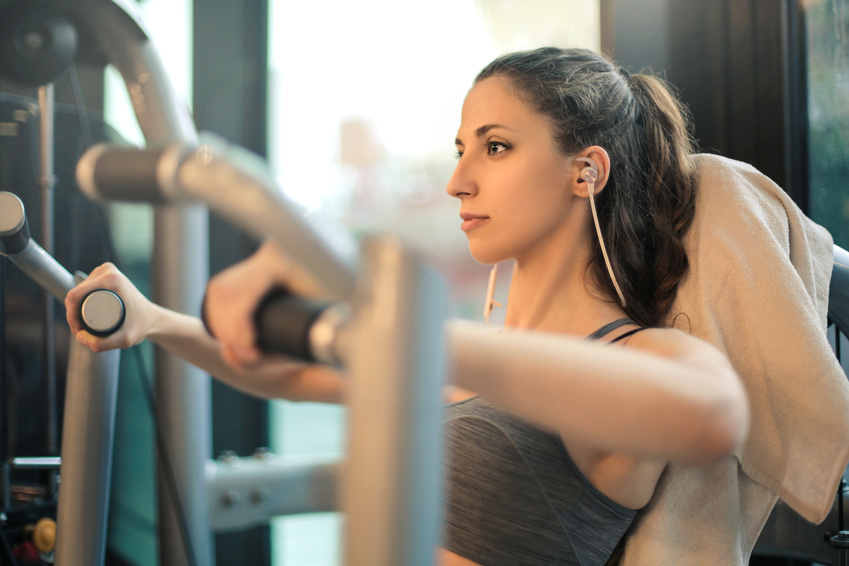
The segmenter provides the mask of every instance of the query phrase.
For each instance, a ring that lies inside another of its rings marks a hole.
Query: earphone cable
[[[626,302],[615,276],[610,262],[608,256],[602,235],[594,202],[593,192],[589,192],[589,198],[594,222],[600,246],[607,269],[620,300],[623,310],[626,306]]]

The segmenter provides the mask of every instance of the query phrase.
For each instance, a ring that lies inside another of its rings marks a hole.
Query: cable
[[[4,530],[0,530],[0,539],[8,555],[10,562],[11,566],[20,566],[15,557],[8,539]]]
[[[183,505],[180,499],[176,484],[175,476],[171,465],[168,448],[164,438],[160,424],[159,414],[148,377],[147,369],[142,358],[139,346],[133,346],[132,351],[136,361],[140,381],[143,387],[150,411],[154,418],[154,425],[157,451],[160,456],[159,463],[162,467],[163,474],[167,488],[173,500],[180,530],[187,556],[189,566],[198,566],[189,533]]]
[[[175,476],[165,441],[158,410],[152,390],[150,378],[138,345],[131,349],[135,358],[140,382],[141,382],[153,421],[157,451],[159,455],[158,463],[162,468],[164,480],[173,502],[180,532],[186,552],[189,566],[197,566],[197,562],[192,541],[190,537],[184,508],[177,489]],[[69,67],[69,78],[71,82],[75,104],[80,123],[80,127],[84,142],[83,152],[93,146],[93,138],[89,127],[87,114],[83,101],[78,77],[74,66]],[[107,224],[103,207],[97,207],[104,215],[103,221],[100,225],[102,239],[106,244],[108,258],[120,269],[120,263],[110,235],[105,228]]]
[[[87,113],[84,106],[81,87],[75,66],[71,65],[68,70],[68,73],[72,88],[73,96],[77,110],[77,114],[80,124],[80,128],[83,138],[85,146],[84,150],[93,146],[93,139],[88,122]]]

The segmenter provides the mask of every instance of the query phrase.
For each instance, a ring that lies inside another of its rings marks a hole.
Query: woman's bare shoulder
[[[657,355],[665,358],[680,359],[690,359],[707,363],[716,363],[730,367],[727,357],[717,348],[711,344],[701,339],[674,328],[648,328],[630,336],[625,340],[623,345]]]

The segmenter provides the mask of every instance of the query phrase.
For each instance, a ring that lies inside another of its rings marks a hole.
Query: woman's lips
[[[465,232],[469,232],[479,227],[489,221],[489,217],[487,216],[465,213],[461,213],[460,218],[461,216],[462,222],[461,229]]]

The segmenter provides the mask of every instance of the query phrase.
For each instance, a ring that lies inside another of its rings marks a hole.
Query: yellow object
[[[56,532],[56,522],[49,518],[42,518],[36,523],[32,533],[32,540],[34,545],[40,552],[47,553],[52,552],[55,546]]]

